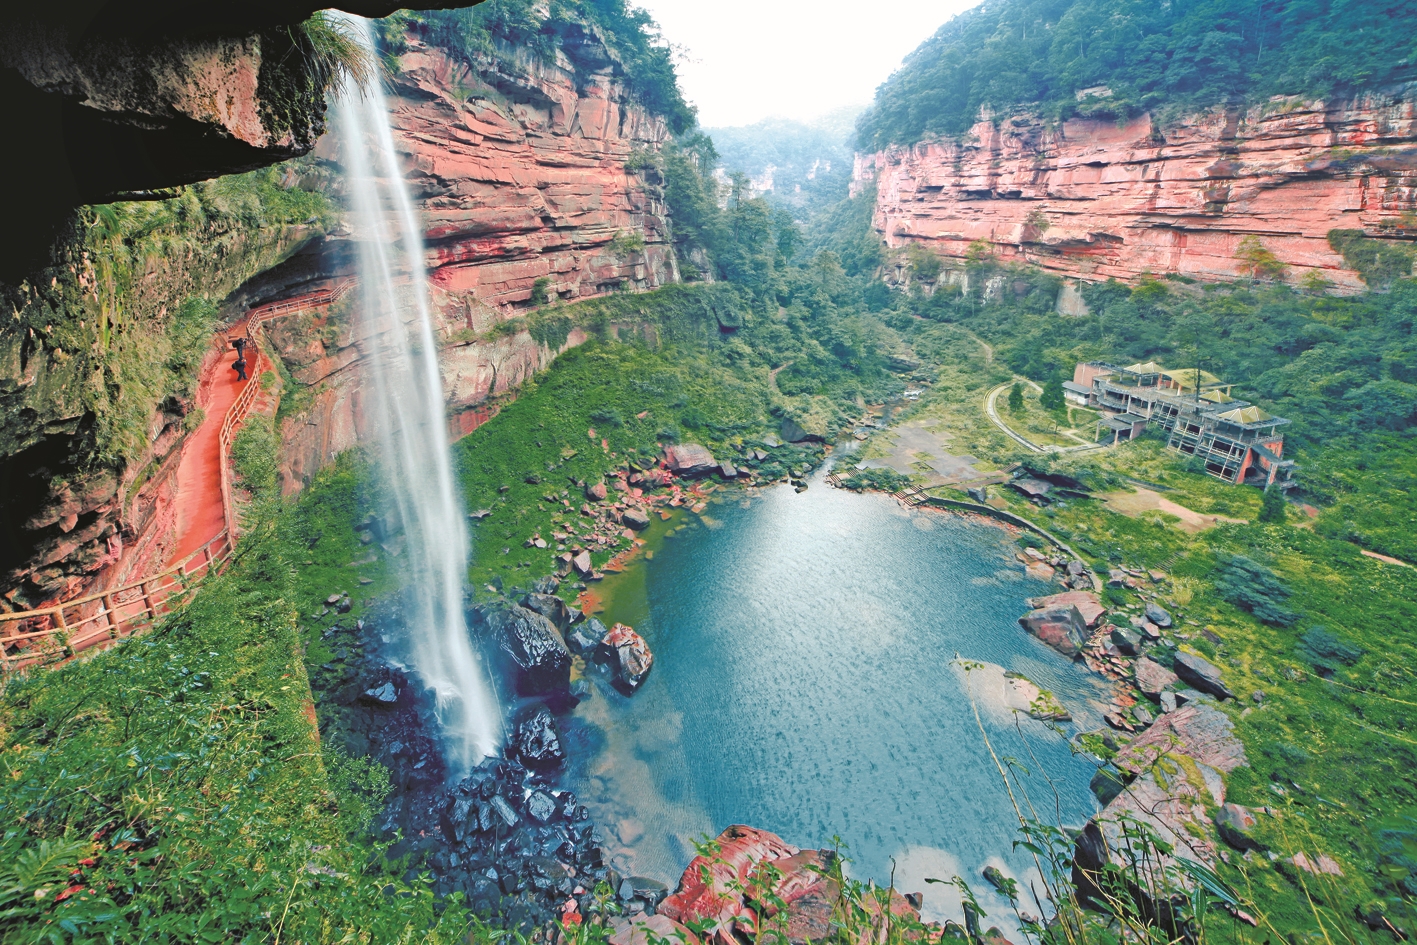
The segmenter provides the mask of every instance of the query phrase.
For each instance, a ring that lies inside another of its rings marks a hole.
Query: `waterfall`
[[[442,384],[428,291],[421,226],[400,170],[384,95],[377,79],[361,90],[347,81],[337,98],[337,117],[358,250],[360,332],[365,348],[365,365],[376,395],[368,408],[380,449],[378,467],[403,523],[411,667],[435,693],[450,769],[456,774],[497,751],[502,732],[501,712],[493,686],[471,641],[462,603],[469,552],[469,536],[452,469]],[[369,50],[374,48],[369,22],[349,15],[349,29]]]

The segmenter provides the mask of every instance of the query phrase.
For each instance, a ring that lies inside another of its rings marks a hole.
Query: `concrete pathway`
[[[998,396],[1005,390],[1011,387],[1014,381],[992,388],[986,395],[984,401],[985,413],[992,423],[1009,437],[1032,452],[1039,453],[1066,453],[1087,451],[1104,448],[1103,444],[1085,442],[1080,445],[1066,447],[1050,445],[1039,446],[1011,429],[998,415],[996,403]],[[1025,383],[1041,393],[1042,389],[1039,385],[1025,378],[1015,378],[1019,382]]]
[[[184,446],[177,474],[175,491],[176,517],[174,550],[169,563],[178,561],[200,548],[219,534],[226,525],[222,501],[220,431],[228,411],[246,384],[259,382],[253,373],[246,382],[238,382],[236,373],[231,366],[236,359],[230,341],[245,333],[245,321],[227,331],[223,338],[225,350],[199,381],[197,401],[205,413],[201,424]],[[253,352],[247,357],[248,365],[255,365],[256,359]]]

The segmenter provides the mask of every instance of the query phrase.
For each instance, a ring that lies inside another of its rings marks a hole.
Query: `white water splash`
[[[457,775],[497,750],[502,736],[502,716],[495,692],[470,638],[462,602],[470,540],[452,472],[441,378],[429,300],[421,227],[401,173],[383,91],[376,80],[363,89],[343,88],[337,98],[337,118],[357,240],[362,335],[367,344],[365,361],[377,395],[369,408],[380,447],[380,468],[404,526],[412,668],[435,693],[450,769]],[[349,15],[349,30],[372,50],[373,37],[367,21]]]

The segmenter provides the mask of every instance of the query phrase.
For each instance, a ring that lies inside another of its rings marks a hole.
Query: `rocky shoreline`
[[[454,783],[438,738],[434,695],[402,668],[401,643],[408,630],[398,600],[369,600],[363,618],[351,619],[349,595],[336,591],[307,622],[317,624],[334,659],[309,667],[323,740],[351,756],[373,760],[389,771],[391,790],[371,828],[385,859],[411,883],[427,875],[438,898],[460,893],[475,910],[526,931],[578,923],[592,916],[648,914],[668,895],[667,885],[651,878],[622,876],[608,863],[602,834],[574,793],[563,786],[567,749],[557,721],[590,694],[586,673],[596,673],[622,694],[633,695],[652,671],[654,656],[645,640],[628,625],[606,626],[557,594],[583,592],[607,570],[623,570],[643,543],[638,537],[656,512],[666,519],[675,507],[702,511],[718,482],[794,481],[819,461],[825,450],[815,442],[793,446],[770,436],[764,446],[722,463],[696,443],[668,447],[660,463],[625,464],[605,483],[572,483],[586,497],[575,522],[557,526],[558,574],[542,577],[523,590],[488,586],[491,598],[467,597],[468,625],[493,656],[494,670],[517,700],[501,758],[487,758]],[[631,543],[600,569],[591,566],[591,554],[610,550],[622,533]],[[390,538],[398,526],[374,519],[361,524],[361,531]],[[572,512],[568,492],[553,496]]]
[[[603,570],[622,570],[644,543],[638,532],[674,507],[701,511],[720,480],[799,479],[805,468],[769,469],[774,454],[752,448],[734,462],[720,462],[700,446],[671,447],[659,464],[625,464],[604,483],[573,483],[586,496],[575,525],[557,527],[558,571],[521,590],[488,586],[495,596],[468,604],[469,626],[501,660],[498,670],[518,699],[502,758],[489,758],[451,785],[437,739],[432,696],[399,669],[397,643],[403,628],[397,602],[381,602],[358,621],[339,620],[340,601],[327,608],[325,637],[338,656],[310,671],[326,739],[388,767],[394,789],[373,826],[387,856],[411,880],[426,873],[439,897],[460,893],[478,910],[528,930],[561,928],[588,920],[613,923],[613,945],[643,945],[657,935],[737,945],[758,918],[741,894],[744,878],[770,865],[782,904],[780,921],[790,943],[819,938],[842,893],[825,875],[833,863],[831,851],[800,851],[770,833],[741,825],[730,827],[713,843],[711,861],[691,863],[673,893],[656,878],[621,876],[607,859],[604,836],[562,778],[567,758],[560,722],[590,692],[585,673],[595,673],[626,696],[634,693],[652,671],[654,656],[644,638],[623,623],[608,627],[561,596],[585,591],[605,572],[590,565],[590,553],[613,547],[607,540],[618,527],[630,546],[612,557]],[[1167,576],[1117,570],[1108,574],[1107,585],[1136,593],[1137,603],[1109,613],[1084,562],[1027,548],[1019,557],[1028,571],[1063,585],[1058,593],[1032,599],[1019,623],[1028,633],[1117,683],[1107,731],[1079,736],[1085,748],[1105,755],[1092,786],[1103,808],[1076,837],[1074,882],[1086,894],[1092,874],[1115,860],[1121,820],[1140,820],[1191,858],[1207,865],[1226,855],[1211,825],[1221,823],[1220,837],[1242,850],[1255,814],[1224,802],[1224,775],[1246,761],[1228,718],[1212,704],[1232,696],[1216,666],[1176,646],[1177,618],[1161,604]],[[1069,719],[1066,708],[1020,675],[1003,674],[1010,707],[1050,722]],[[891,892],[891,912],[919,923],[922,897]],[[1157,777],[1156,760],[1187,758],[1195,779]],[[984,933],[947,923],[950,935],[1007,941],[996,928]]]

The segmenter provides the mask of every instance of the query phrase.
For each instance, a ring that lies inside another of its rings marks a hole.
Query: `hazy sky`
[[[811,0],[631,0],[654,15],[668,41],[685,49],[689,61],[680,63],[681,82],[689,99],[699,106],[700,123],[707,128],[750,124],[771,115],[806,120],[849,104],[868,104],[876,87],[894,71],[904,57],[954,14],[977,4],[978,0],[871,0],[852,3]]]

